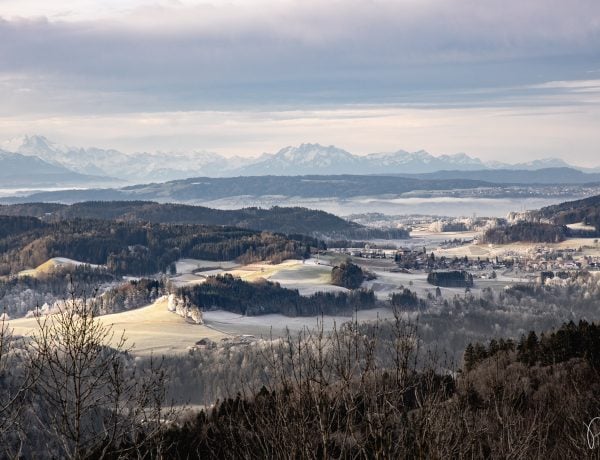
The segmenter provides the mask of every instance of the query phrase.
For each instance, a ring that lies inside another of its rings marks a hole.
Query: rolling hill
[[[588,173],[569,167],[549,167],[534,170],[518,169],[485,169],[468,171],[454,170],[443,170],[431,173],[421,174],[402,175],[402,177],[408,177],[426,180],[457,180],[464,179],[477,180],[499,184],[578,184],[595,183],[600,182],[600,173]]]
[[[544,219],[558,225],[565,225],[581,223],[587,226],[596,228],[596,233],[600,233],[600,195],[595,195],[584,199],[566,202],[551,206],[545,207],[537,211],[532,211],[531,216],[535,219]]]
[[[0,201],[4,203],[49,202],[72,203],[84,201],[109,201],[142,200],[183,203],[218,199],[239,196],[292,196],[314,198],[329,198],[334,197],[347,198],[363,196],[390,195],[396,196],[409,192],[420,190],[434,191],[439,190],[472,189],[483,187],[491,187],[495,184],[466,179],[448,180],[426,180],[408,177],[352,175],[332,175],[330,176],[261,176],[226,178],[213,178],[203,177],[159,183],[145,184],[112,189],[69,190],[37,193],[22,197],[5,198]]]

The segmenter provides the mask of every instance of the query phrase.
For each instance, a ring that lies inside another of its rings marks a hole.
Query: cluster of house
[[[573,248],[568,248],[557,250],[543,246],[534,248],[526,254],[511,254],[510,256],[514,261],[514,266],[522,271],[529,272],[556,271],[568,271],[584,269],[589,270],[600,270],[600,256],[585,255]]]
[[[393,259],[395,254],[399,251],[391,249],[372,248],[368,244],[363,248],[346,248],[332,249],[332,251],[349,256],[353,257],[369,259]],[[405,250],[411,252],[407,247]]]
[[[492,278],[496,276],[496,271],[514,268],[522,272],[533,273],[547,271],[571,271],[583,269],[593,271],[600,270],[600,256],[585,255],[579,250],[571,248],[563,248],[559,250],[545,246],[535,246],[525,253],[516,251],[505,253],[502,258],[484,259],[478,259],[463,257],[436,257],[435,253],[427,252],[421,247],[415,248],[403,247],[396,250],[373,248],[366,244],[364,248],[354,248],[336,249],[337,252],[356,258],[375,259],[390,259],[396,262],[399,271],[408,270],[464,270],[472,272],[478,278]],[[459,241],[445,242],[450,246],[458,245]]]
[[[213,349],[223,345],[229,345],[233,346],[238,345],[248,345],[257,340],[256,336],[248,334],[241,334],[243,335],[238,335],[221,338],[219,342],[208,338],[203,338],[197,341],[193,346],[189,347],[189,351],[200,350]]]

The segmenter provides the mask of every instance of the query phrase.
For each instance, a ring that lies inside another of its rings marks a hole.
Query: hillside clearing
[[[45,274],[47,274],[56,268],[69,267],[67,266],[74,267],[82,265],[86,265],[95,268],[99,268],[99,265],[91,264],[63,257],[55,257],[48,260],[37,267],[33,269],[24,270],[18,273],[17,276],[27,276],[36,277]]]

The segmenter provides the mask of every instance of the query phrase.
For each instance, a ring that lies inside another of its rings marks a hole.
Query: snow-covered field
[[[583,221],[578,223],[570,224],[565,225],[569,228],[573,230],[585,231],[589,231],[593,232],[596,230],[594,226],[590,225],[586,225]]]
[[[123,331],[128,340],[128,344],[134,346],[134,354],[146,355],[151,352],[159,354],[184,353],[200,339],[209,338],[216,341],[228,336],[245,334],[269,336],[271,332],[277,336],[283,335],[287,325],[292,331],[317,325],[317,317],[290,318],[280,315],[270,315],[255,317],[246,317],[222,311],[204,313],[205,325],[196,325],[167,310],[167,300],[163,298],[151,305],[134,310],[102,316],[97,319],[103,323],[112,325],[115,334],[111,343],[115,344]],[[219,262],[185,259],[178,261],[176,265],[178,274],[172,278],[179,285],[203,282],[206,276],[221,273],[230,273],[248,281],[253,281],[263,278],[278,282],[283,286],[299,290],[301,294],[308,295],[318,291],[345,291],[344,288],[330,285],[330,274],[332,267],[328,261],[336,259],[326,257],[318,262],[314,260],[287,260],[280,264],[258,263],[241,266],[233,262]],[[38,327],[35,318],[24,318],[9,321],[16,335],[30,335]],[[324,325],[327,329],[351,319],[350,317],[326,317]],[[43,264],[44,269],[63,263],[79,263],[58,257]],[[376,317],[376,312],[373,310],[368,313],[359,312],[359,318]]]
[[[339,316],[288,317],[278,314],[273,314],[257,316],[244,316],[221,310],[204,312],[205,324],[219,331],[234,335],[250,334],[259,337],[267,338],[285,336],[287,327],[291,333],[295,333],[305,328],[314,329],[322,324],[325,330],[330,330],[334,327],[355,319],[362,321],[390,318],[394,317],[393,310],[385,308],[376,308],[378,309],[362,310],[358,311],[355,317],[351,316]]]
[[[364,282],[363,286],[372,289],[378,299],[385,300],[394,292],[398,292],[405,288],[417,293],[420,297],[425,297],[429,294],[435,295],[436,287],[427,282],[427,273],[422,272],[416,273],[411,273],[391,272],[387,269],[369,267],[369,270],[376,274],[377,278],[373,280]],[[474,285],[470,290],[472,294],[477,295],[487,287],[497,290],[521,280],[515,277],[509,277],[499,274],[496,279],[483,279],[475,278]],[[465,288],[451,288],[441,287],[440,289],[443,297],[451,297],[465,294]]]
[[[162,298],[153,304],[142,308],[98,317],[98,321],[112,326],[114,334],[108,344],[116,345],[123,333],[127,340],[126,345],[133,347],[132,354],[143,356],[152,353],[156,355],[186,353],[199,339],[208,338],[216,342],[226,337],[249,335],[259,338],[273,338],[285,336],[288,329],[293,334],[306,328],[313,329],[322,324],[325,330],[329,330],[346,322],[353,320],[353,316],[295,317],[288,317],[278,314],[247,317],[221,310],[204,312],[204,325],[198,325],[187,321],[178,315],[167,310],[167,300]],[[37,330],[38,326],[35,318],[9,320],[9,326],[17,336],[29,336]],[[358,311],[355,318],[360,321],[393,318],[393,312],[389,309],[380,308]]]
[[[302,295],[310,295],[316,292],[330,292],[345,291],[345,289],[330,284],[332,265],[335,261],[335,257],[325,257],[321,260],[311,259],[305,261],[299,260],[287,260],[279,264],[263,263],[254,263],[242,266],[232,261],[228,262],[216,262],[191,259],[182,259],[176,263],[177,275],[170,279],[177,285],[182,286],[188,284],[202,283],[209,276],[220,274],[229,274],[250,282],[260,279],[264,279],[279,283],[284,287],[292,289],[298,289]]]
[[[18,276],[30,276],[34,277],[43,274],[47,273],[52,270],[58,267],[69,266],[89,265],[90,267],[97,268],[99,267],[99,265],[91,264],[87,264],[83,262],[63,257],[56,257],[50,259],[37,267],[33,269],[25,270],[18,273]]]
[[[245,334],[264,337],[285,335],[287,327],[291,332],[317,327],[321,320],[325,330],[351,320],[351,316],[301,317],[288,317],[277,314],[249,317],[223,311],[209,311],[204,313],[205,325],[196,325],[167,310],[167,301],[163,298],[151,305],[130,311],[103,316],[97,319],[103,323],[112,325],[115,334],[113,344],[124,333],[135,354],[146,355],[152,352],[158,354],[184,353],[203,337],[216,341],[229,336]],[[218,262],[188,259],[182,259],[176,263],[177,274],[171,279],[179,285],[202,282],[210,275],[221,273],[230,273],[247,281],[255,281],[262,278],[277,282],[285,287],[299,290],[301,294],[308,295],[320,291],[344,291],[345,289],[330,284],[332,267],[346,257],[338,254],[328,254],[317,259],[301,260],[287,260],[280,264],[256,263],[242,266],[233,262]],[[386,299],[393,292],[408,288],[422,296],[435,292],[435,288],[427,283],[425,273],[396,273],[389,270],[395,266],[392,260],[355,260],[377,275],[376,279],[365,283],[365,287],[372,288],[379,299]],[[10,325],[16,335],[30,335],[38,326],[34,318],[10,320]],[[393,317],[392,311],[384,308],[358,311],[357,316],[359,321],[389,318]],[[515,280],[500,276],[495,280],[475,280],[474,293],[487,286],[501,288]],[[32,271],[41,272],[62,264],[80,264],[81,262],[63,258],[54,258]],[[468,255],[473,256],[473,250],[480,250],[484,256],[488,247],[468,245],[452,251],[469,251]],[[444,296],[464,295],[463,289],[441,288]]]
[[[171,281],[177,286],[183,286],[187,284],[203,283],[207,276],[211,276],[223,273],[227,270],[232,270],[239,266],[239,264],[233,261],[224,261],[222,262],[197,259],[181,259],[176,262],[176,275],[171,277]]]
[[[577,250],[582,248],[587,255],[593,255],[600,256],[600,245],[595,238],[571,238],[559,243],[515,243],[499,245],[470,244],[452,248],[436,250],[435,252],[436,256],[456,257],[462,257],[466,256],[470,258],[476,257],[487,258],[501,257],[509,255],[525,255],[529,254],[537,248],[546,248],[556,250],[561,250],[570,249]]]
[[[316,292],[329,292],[346,291],[346,289],[336,286],[331,285],[331,271],[332,267],[327,260],[322,260],[318,262],[314,259],[310,259],[305,261],[299,260],[288,260],[276,265],[261,263],[251,264],[226,272],[238,277],[246,281],[255,281],[261,278],[276,282],[289,289],[298,289],[302,295],[310,295]]]
[[[206,325],[199,325],[188,322],[178,315],[167,310],[167,298],[161,298],[151,305],[137,309],[98,317],[98,321],[112,326],[114,334],[109,344],[117,344],[122,332],[127,340],[127,345],[134,347],[133,353],[139,355],[147,355],[152,353],[159,355],[163,354],[184,353],[199,340],[203,338],[209,338],[214,341],[219,340],[227,335]],[[15,335],[29,336],[38,328],[36,318],[9,320],[9,325]]]

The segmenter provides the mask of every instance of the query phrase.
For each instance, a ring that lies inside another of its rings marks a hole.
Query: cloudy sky
[[[600,0],[256,0],[154,1],[128,0],[0,0],[0,140],[27,134],[42,134],[57,142],[73,145],[112,147],[126,151],[202,149],[227,154],[254,155],[303,142],[334,144],[355,153],[425,149],[435,154],[463,152],[488,160],[519,161],[558,156],[578,165],[600,166]]]

